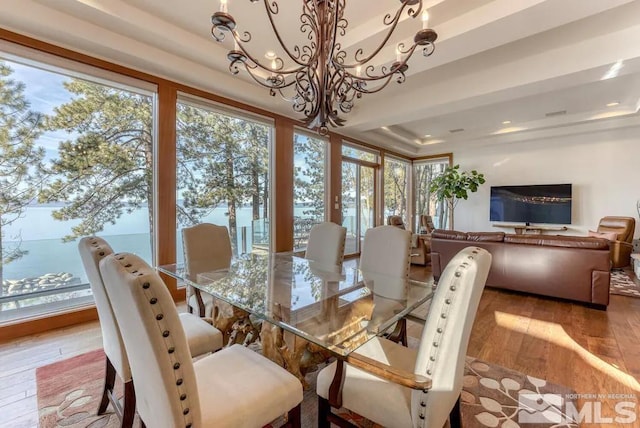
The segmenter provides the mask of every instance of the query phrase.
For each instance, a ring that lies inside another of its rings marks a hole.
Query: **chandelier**
[[[234,75],[243,69],[259,84],[269,89],[272,96],[278,94],[293,104],[294,111],[305,114],[304,123],[311,128],[318,127],[320,134],[328,134],[328,126],[342,126],[345,122],[340,113],[350,113],[355,101],[364,95],[381,91],[393,78],[399,83],[405,82],[408,61],[417,49],[422,51],[424,56],[430,56],[434,50],[434,43],[437,38],[436,32],[428,27],[428,14],[426,10],[422,11],[422,0],[401,0],[395,14],[387,13],[383,19],[385,28],[383,40],[370,53],[359,47],[351,56],[343,49],[339,38],[345,36],[348,22],[343,16],[347,0],[303,0],[300,18],[300,30],[306,38],[305,44],[286,45],[276,25],[274,17],[279,14],[280,8],[277,0],[263,0],[269,22],[286,60],[271,52],[265,65],[248,48],[253,36],[248,31],[238,32],[235,17],[228,13],[226,0],[220,0],[220,9],[211,16],[212,25],[211,34],[216,41],[221,42],[225,39],[225,34],[231,34],[234,40],[234,48],[228,52],[229,69]],[[396,45],[396,61],[378,62],[377,57],[389,40],[404,14],[416,19],[422,12],[422,29],[417,31],[411,43],[402,42]],[[248,0],[253,3],[261,0]]]

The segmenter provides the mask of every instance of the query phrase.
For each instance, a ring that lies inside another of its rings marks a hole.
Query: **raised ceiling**
[[[430,26],[439,33],[435,54],[428,58],[413,55],[405,84],[392,84],[380,93],[362,97],[338,132],[411,155],[419,155],[460,150],[469,145],[503,143],[539,138],[550,135],[640,124],[640,0],[425,0],[431,16]],[[209,91],[296,118],[288,103],[268,95],[267,91],[241,76],[229,74],[225,48],[210,38],[210,15],[218,8],[218,0],[1,0],[0,5],[0,26],[5,28]],[[383,35],[382,17],[397,8],[398,0],[347,0],[348,31],[342,42],[345,49],[372,48]],[[259,56],[277,46],[269,30],[263,3],[246,0],[229,0],[229,10],[236,18],[240,29],[253,32],[252,52]],[[299,41],[299,3],[281,0],[279,22],[286,40]],[[391,42],[408,40],[420,26],[419,20],[403,19]],[[386,59],[394,60],[394,46],[387,48]]]

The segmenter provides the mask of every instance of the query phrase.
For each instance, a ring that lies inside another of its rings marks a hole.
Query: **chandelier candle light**
[[[434,43],[437,38],[436,32],[428,27],[428,14],[426,10],[422,11],[422,0],[395,0],[401,3],[394,15],[388,12],[383,19],[386,32],[382,41],[371,53],[366,54],[362,48],[358,48],[349,60],[338,39],[345,36],[348,22],[343,16],[347,0],[303,0],[300,18],[300,29],[309,42],[301,46],[296,44],[291,48],[285,44],[274,22],[274,16],[278,15],[280,8],[277,0],[262,0],[272,29],[287,59],[272,55],[264,65],[248,49],[252,36],[248,31],[238,32],[235,18],[228,13],[227,0],[220,0],[220,9],[211,16],[212,25],[211,34],[216,41],[222,42],[228,32],[234,39],[234,48],[228,52],[229,70],[236,75],[242,68],[259,84],[269,89],[272,96],[278,94],[293,103],[293,110],[305,114],[304,121],[309,128],[318,127],[320,134],[328,134],[328,126],[342,126],[346,120],[339,116],[339,112],[349,113],[353,107],[355,98],[361,98],[362,94],[375,93],[386,87],[393,78],[399,83],[404,82],[409,60],[417,48],[421,49],[424,56],[430,56],[434,50]],[[389,65],[374,61],[387,43],[405,13],[412,18],[416,18],[422,14],[422,28],[415,35],[411,44],[399,43],[396,48],[396,59]],[[248,0],[253,4],[261,0]]]

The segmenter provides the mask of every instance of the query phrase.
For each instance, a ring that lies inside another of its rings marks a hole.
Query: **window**
[[[96,69],[96,75],[85,74],[86,67],[53,57],[51,64],[0,52],[0,227],[2,263],[0,267],[0,322],[31,317],[92,303],[92,296],[75,241],[80,237],[97,234],[105,238],[115,250],[135,252],[151,263],[152,257],[153,180],[154,114],[154,87]],[[38,52],[38,58],[49,58]]]
[[[294,132],[294,182],[293,186],[294,214],[294,250],[302,250],[306,247],[310,230],[312,226],[325,220],[326,174],[327,150],[327,142],[323,139],[315,137],[299,132]]]
[[[408,208],[410,166],[410,162],[391,157],[385,157],[384,162],[384,212],[385,220],[388,216],[395,215],[401,216],[404,224],[408,229],[410,226]]]
[[[420,232],[419,223],[420,215],[431,215],[436,228],[445,229],[449,227],[449,212],[446,201],[438,201],[433,194],[429,192],[429,187],[433,178],[443,173],[445,169],[449,166],[449,159],[444,158],[414,163],[415,203],[414,230]]]
[[[177,261],[184,261],[180,228],[204,222],[227,226],[230,233],[234,255],[269,248],[269,181],[270,149],[272,140],[273,126],[267,122],[240,116],[234,112],[224,110],[205,101],[182,96],[177,105]]]
[[[374,163],[379,163],[379,153],[376,151],[370,149],[357,146],[347,143],[343,143],[342,148],[342,156],[348,158]]]

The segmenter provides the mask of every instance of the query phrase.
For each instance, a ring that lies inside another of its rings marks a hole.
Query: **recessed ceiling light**
[[[620,104],[619,102],[611,102],[605,105],[608,107],[612,107],[616,106]]]
[[[429,138],[433,135],[430,134],[426,134],[425,136],[424,134],[424,138]]]
[[[267,51],[265,54],[265,58],[271,60],[275,59],[276,57],[276,56],[275,52],[271,51]]]
[[[386,131],[390,131],[390,130],[387,126],[383,126],[380,128]]]
[[[513,123],[509,120],[506,120],[502,122],[503,125],[507,125]]]

